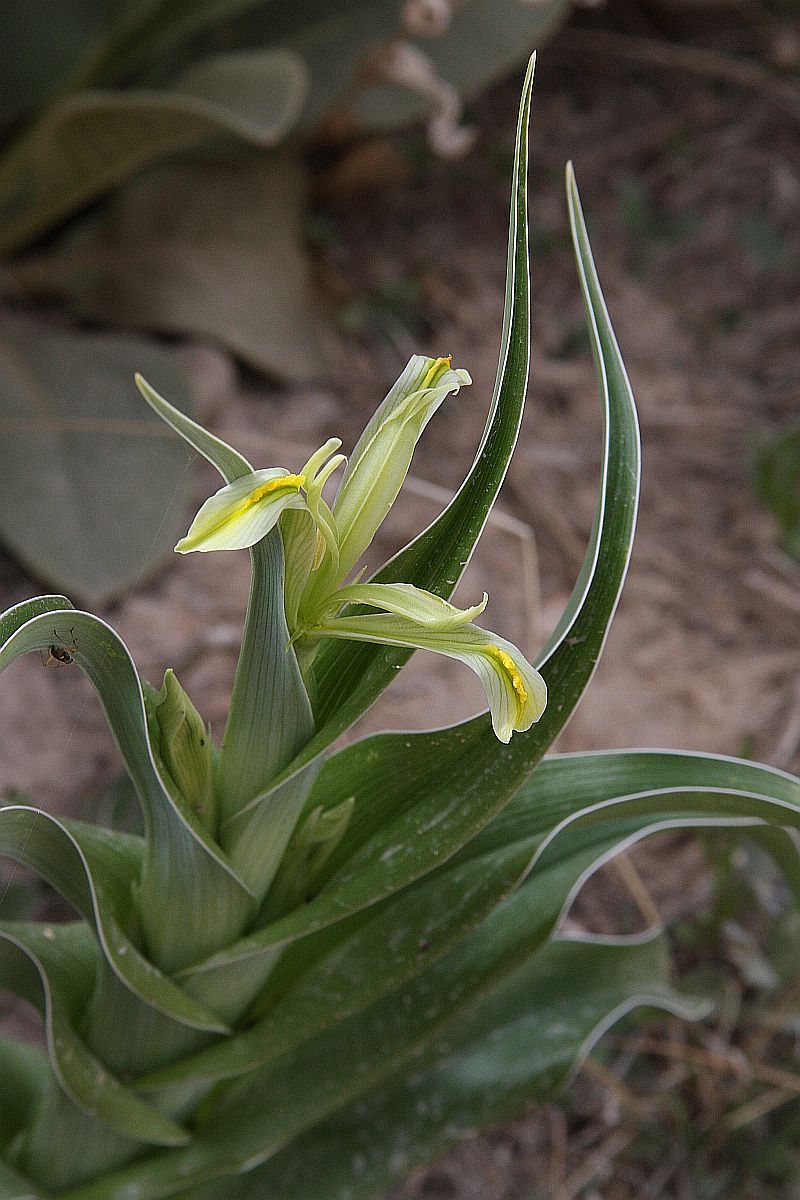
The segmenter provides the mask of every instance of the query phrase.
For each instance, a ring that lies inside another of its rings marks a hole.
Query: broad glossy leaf
[[[529,884],[515,895],[449,957],[410,986],[275,1063],[269,1070],[257,1072],[205,1114],[193,1146],[123,1170],[105,1181],[103,1195],[113,1200],[134,1184],[143,1200],[170,1195],[183,1182],[206,1181],[210,1174],[248,1170],[267,1160],[320,1120],[366,1095],[412,1060],[416,1063],[414,1078],[456,1048],[456,1059],[450,1063],[456,1079],[459,1074],[458,1050],[473,1037],[486,1048],[488,1023],[516,1025],[516,1031],[539,1027],[545,1012],[551,1024],[556,1004],[549,1011],[543,1002],[553,966],[537,972],[539,955],[529,956],[527,919],[537,911],[538,890]],[[484,1073],[484,1084],[490,1080],[501,1097],[504,1091],[518,1102],[530,1085],[530,1072],[541,1064],[525,1054],[503,1087],[501,1063],[496,1064],[493,1078]],[[576,1055],[568,1018],[565,1023],[562,977],[559,1016],[560,1030],[547,1035],[566,1067]],[[646,987],[650,1004],[670,995],[655,985],[652,959]],[[87,1200],[100,1193],[89,1188],[69,1194],[71,1200]],[[608,975],[604,973],[600,987],[608,995]],[[561,1081],[553,1075],[545,1086],[551,1088]]]
[[[21,260],[12,267],[14,279],[31,294],[58,295],[78,319],[140,330],[187,335],[219,342],[254,369],[287,380],[306,380],[320,372],[319,340],[308,283],[308,261],[301,227],[306,177],[297,156],[288,150],[244,158],[211,158],[165,164],[124,186],[99,213],[90,216],[54,250]]]
[[[150,742],[142,686],[124,643],[107,624],[91,614],[68,609],[32,618],[8,638],[0,649],[0,671],[24,653],[46,649],[55,641],[72,648],[71,658],[87,675],[96,690],[142,806],[147,830],[140,903],[148,954],[162,967],[181,965],[216,945],[224,944],[243,929],[254,908],[253,899],[220,849],[209,837],[191,809],[161,778]],[[164,923],[164,911],[175,913],[175,921]]]
[[[307,83],[305,68],[295,55],[282,49],[221,56],[195,63],[171,91],[89,91],[67,94],[44,112],[39,121],[10,147],[0,165],[0,254],[10,254],[40,236],[84,204],[157,159],[224,135],[267,149],[279,143],[297,119],[305,99]]]
[[[186,453],[162,435],[157,423],[144,417],[131,382],[135,369],[151,370],[155,379],[186,399],[188,388],[170,353],[137,338],[82,333],[16,320],[4,322],[0,338],[0,539],[28,570],[84,601],[99,605],[126,592],[155,569],[183,529],[189,484]]]
[[[243,1200],[275,1195],[284,1200],[371,1200],[409,1175],[413,1168],[442,1154],[449,1146],[483,1127],[519,1115],[532,1103],[548,1101],[603,1034],[630,1011],[641,1006],[663,1008],[687,1016],[683,1000],[664,986],[666,954],[663,942],[614,946],[565,941],[553,943],[509,981],[502,1006],[493,994],[464,1031],[454,1052],[449,1036],[432,1064],[410,1075],[401,1075],[310,1131],[248,1177]],[[190,1200],[203,1200],[205,1193],[197,1192]],[[223,1200],[232,1193],[218,1191]]]
[[[253,1027],[146,1079],[147,1087],[188,1080],[210,1080],[244,1073],[273,1059],[428,969],[501,901],[528,873],[563,866],[551,879],[529,937],[545,940],[585,878],[618,849],[659,829],[720,824],[749,827],[756,821],[772,822],[753,831],[778,834],[780,825],[800,823],[800,784],[791,775],[742,760],[675,752],[620,752],[558,756],[545,760],[498,817],[442,867],[379,904],[289,947],[270,981],[260,1010],[265,1014]],[[368,836],[375,823],[392,818],[380,804],[389,780],[379,775],[362,792],[360,836]],[[332,777],[323,773],[320,788]]]

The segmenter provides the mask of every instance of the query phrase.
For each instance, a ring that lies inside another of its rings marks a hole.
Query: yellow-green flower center
[[[445,370],[449,369],[451,365],[452,356],[446,356],[437,358],[432,364],[426,373],[419,388],[425,389],[433,386],[439,376]]]

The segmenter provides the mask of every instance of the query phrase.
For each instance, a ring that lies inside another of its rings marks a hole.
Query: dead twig
[[[615,869],[631,896],[648,927],[661,927],[663,923],[661,915],[648,888],[645,884],[628,854],[623,851],[612,860]]]
[[[800,94],[796,87],[755,63],[699,47],[618,34],[612,31],[574,28],[566,31],[555,45],[557,51],[559,44],[572,55],[576,52],[596,66],[605,68],[620,63],[652,67],[672,71],[682,71],[704,79],[727,83],[758,92],[773,103],[794,120],[800,122]]]
[[[735,1109],[725,1117],[725,1124],[729,1130],[738,1129],[757,1121],[784,1104],[795,1098],[797,1093],[783,1088],[775,1088],[764,1092],[753,1100]]]
[[[667,1042],[653,1037],[630,1035],[614,1038],[614,1044],[619,1047],[670,1059],[674,1059],[716,1072],[730,1073],[742,1077],[748,1077],[756,1081],[789,1091],[794,1095],[800,1094],[800,1075],[761,1063],[748,1062],[744,1057],[735,1052],[725,1053],[709,1050],[696,1046]]]

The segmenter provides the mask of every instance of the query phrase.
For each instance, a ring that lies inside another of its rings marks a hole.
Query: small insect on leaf
[[[68,643],[61,640],[55,629],[53,631],[54,641],[48,648],[46,657],[42,657],[43,666],[66,666],[74,663],[74,655],[78,649],[77,641],[75,637],[74,627],[70,627],[70,639]]]

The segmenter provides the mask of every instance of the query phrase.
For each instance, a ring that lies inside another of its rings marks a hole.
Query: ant
[[[61,641],[55,629],[53,631],[55,642],[48,647],[47,658],[42,657],[43,666],[55,665],[65,666],[74,663],[74,655],[78,648],[73,626],[70,630],[71,642],[67,645]]]

